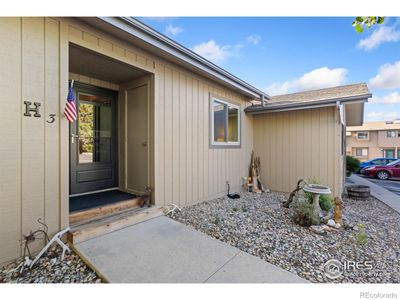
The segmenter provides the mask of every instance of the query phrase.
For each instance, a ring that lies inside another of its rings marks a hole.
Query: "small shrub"
[[[217,225],[221,223],[221,221],[219,217],[220,216],[216,216],[213,222],[216,226]]]
[[[346,155],[346,175],[349,176],[353,173],[355,173],[359,170],[360,166],[360,161],[357,159],[351,156]]]
[[[332,197],[328,195],[321,195],[320,198],[319,202],[321,209],[325,211],[329,211],[332,207],[333,205],[333,201],[334,201]]]
[[[242,207],[242,211],[244,212],[248,212],[248,208],[244,205]]]
[[[364,224],[357,224],[358,230],[355,235],[356,240],[359,245],[363,246],[367,244],[368,242],[368,235],[366,231],[365,226]]]
[[[313,213],[313,207],[311,203],[309,201],[305,200],[306,201],[297,201],[293,202],[291,206],[292,210],[292,219],[294,223],[299,225],[302,226],[308,227],[314,224],[319,224],[319,221]]]
[[[233,212],[237,212],[238,210],[238,208],[234,207],[232,209]]]

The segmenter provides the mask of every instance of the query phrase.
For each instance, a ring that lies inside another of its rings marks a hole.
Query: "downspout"
[[[340,132],[339,130],[340,136],[340,144],[341,142],[340,149],[340,156],[342,159],[342,180],[339,193],[340,197],[341,197],[342,193],[343,195],[344,189],[346,175],[346,171],[345,148],[346,147],[345,142],[345,129],[342,128],[345,128],[344,113],[344,105],[339,101],[336,102],[336,106],[338,109],[339,114],[339,118]]]
[[[265,96],[263,95],[261,95],[261,102],[263,107],[265,107]]]
[[[339,111],[339,120],[341,125],[345,125],[344,118],[344,108],[343,104],[339,101],[338,102],[337,100],[336,105]]]

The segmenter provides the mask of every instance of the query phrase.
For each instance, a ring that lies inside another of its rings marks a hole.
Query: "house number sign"
[[[25,109],[25,111],[24,116],[28,117],[32,117],[32,113],[33,115],[33,117],[41,118],[40,109],[41,103],[37,102],[24,101]],[[49,118],[45,121],[48,123],[54,123],[56,114],[49,114]]]

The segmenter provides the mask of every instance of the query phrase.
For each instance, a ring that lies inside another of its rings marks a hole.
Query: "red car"
[[[386,165],[382,166],[374,166],[368,167],[363,170],[363,175],[371,177],[375,177],[382,180],[385,180],[389,178],[400,178],[400,159],[397,160],[392,162]]]

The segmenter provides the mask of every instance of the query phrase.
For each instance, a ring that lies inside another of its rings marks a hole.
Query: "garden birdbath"
[[[311,193],[313,197],[313,212],[316,217],[319,218],[321,210],[319,203],[319,201],[320,195],[331,194],[331,191],[329,187],[317,184],[307,184],[303,187],[303,191]]]

